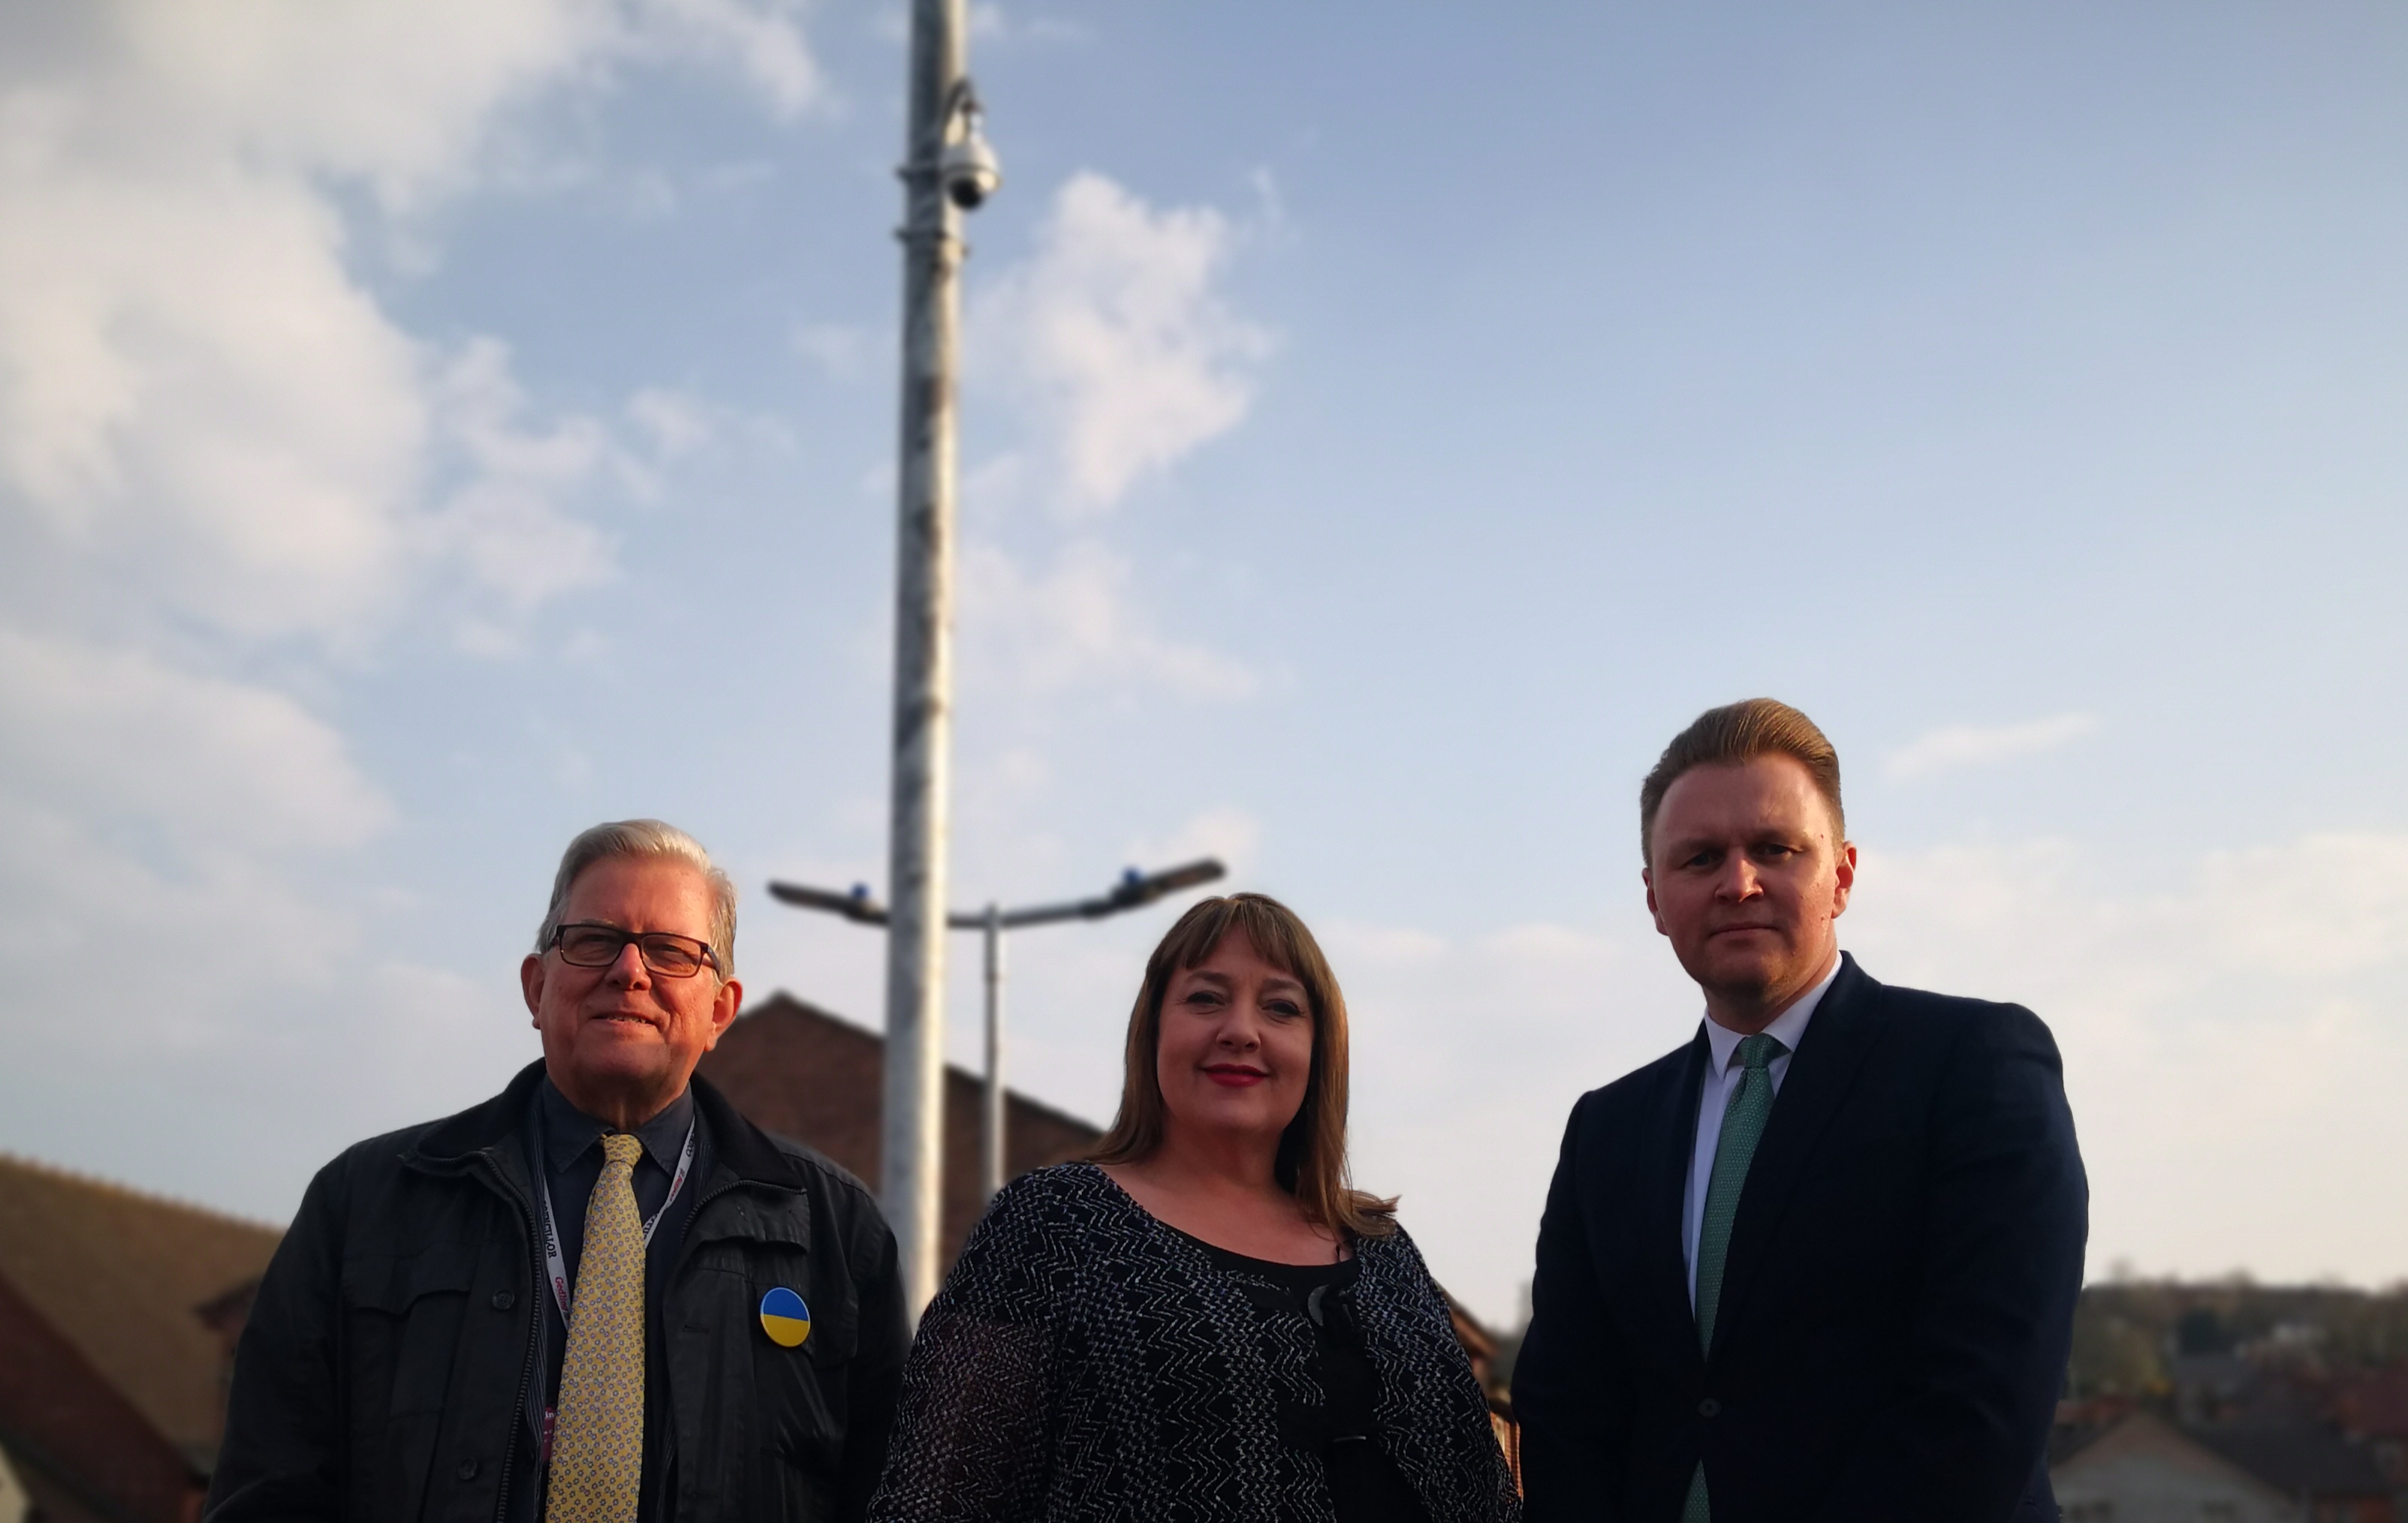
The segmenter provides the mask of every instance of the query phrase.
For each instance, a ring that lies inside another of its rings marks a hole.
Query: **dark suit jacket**
[[[1579,1101],[1571,1116],[1541,1230],[1531,1322],[1513,1374],[1530,1523],[1570,1518],[1674,1523],[1696,1463],[1704,1461],[1714,1523],[2056,1523],[2043,1451],[2068,1359],[2086,1233],[2087,1190],[2055,1045],[2045,1026],[2027,1009],[1882,986],[1846,959],[1793,1055],[1741,1194],[1711,1354],[1701,1353],[1686,1288],[1682,1215],[1708,1047],[1705,1036]]]

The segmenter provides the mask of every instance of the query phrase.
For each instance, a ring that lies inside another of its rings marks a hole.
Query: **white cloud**
[[[109,97],[109,118],[125,126],[171,121],[191,135],[166,147],[180,159],[236,155],[271,179],[297,173],[355,178],[371,185],[389,205],[408,205],[465,176],[496,109],[571,68],[597,60],[616,30],[610,7],[567,0],[494,0],[474,5],[408,6],[348,0],[240,0],[230,6],[194,7],[169,0],[125,0],[108,8],[110,28],[125,44],[120,69],[77,83]]]
[[[1133,838],[1127,851],[1130,863],[1149,870],[1176,865],[1206,857],[1217,858],[1229,869],[1230,876],[1204,891],[1222,892],[1245,886],[1244,877],[1253,865],[1262,836],[1262,823],[1254,814],[1234,804],[1225,804],[1196,814],[1167,836]]]
[[[103,86],[150,107],[175,112],[204,131],[192,147],[212,152],[222,141],[265,167],[361,179],[394,206],[462,187],[501,111],[568,78],[600,82],[621,62],[688,59],[735,73],[778,118],[790,118],[822,99],[825,84],[788,3],[733,0],[482,0],[476,4],[406,5],[385,0],[238,0],[199,7],[169,0],[122,0],[106,8],[108,30],[122,40],[129,69]]]
[[[1140,477],[1161,470],[1241,421],[1254,397],[1253,366],[1270,350],[1270,334],[1231,309],[1217,288],[1236,243],[1229,221],[1211,206],[1155,209],[1107,178],[1087,171],[1059,188],[1032,254],[977,292],[970,307],[969,365],[1036,420],[1056,481],[1059,506],[1076,515],[1109,509]]]
[[[138,172],[77,150],[70,114],[19,94],[6,102],[0,159],[0,512],[64,538],[73,553],[138,565],[141,586],[180,610],[247,633],[334,633],[394,596],[405,546],[397,512],[429,429],[415,350],[340,268],[340,228],[330,210],[306,191],[222,164],[194,175]]]
[[[459,1081],[391,1060],[431,1037],[446,1057],[494,1011],[468,984],[375,945],[382,906],[356,875],[396,810],[328,717],[345,674],[406,617],[432,613],[478,647],[512,648],[538,607],[613,575],[613,546],[587,515],[599,488],[641,488],[642,471],[603,423],[530,399],[496,338],[413,334],[353,270],[351,206],[366,198],[399,245],[427,240],[435,207],[515,172],[520,111],[560,87],[602,88],[630,64],[675,60],[734,71],[774,116],[792,117],[824,92],[790,5],[724,0],[99,0],[0,7],[0,524],[11,545],[0,566],[0,937],[24,974],[0,1018],[6,1110],[54,1145],[156,1178],[123,1116],[208,1117],[213,1138],[278,1130],[276,1153],[329,1149],[370,1117],[399,1121]],[[668,392],[632,401],[629,419],[663,462],[695,444]],[[295,1078],[340,1071],[357,1081],[334,1088]],[[300,1138],[288,1124],[304,1110],[321,1130]]]
[[[0,628],[0,787],[22,797],[39,797],[84,818],[138,824],[144,831],[190,844],[238,837],[270,847],[357,845],[389,823],[393,806],[351,762],[342,736],[288,698],[262,688],[174,670],[144,653],[40,638]]]
[[[12,1044],[66,1039],[54,1012],[93,1005],[94,977],[106,979],[107,1018],[98,1030],[110,1052],[140,1056],[152,1040],[177,1050],[254,1018],[263,990],[315,986],[353,941],[351,912],[308,888],[313,863],[363,845],[393,823],[394,804],[359,768],[339,733],[286,696],[251,683],[176,668],[144,652],[0,630],[0,832],[12,844],[0,869],[0,923],[27,973],[0,1023]]]
[[[982,43],[1008,46],[1016,43],[1082,43],[1091,39],[1090,30],[1077,22],[1051,16],[1023,17],[1017,14],[1007,15],[1004,7],[991,0],[980,0],[968,8],[972,39]]]
[[[434,542],[455,555],[481,586],[499,596],[509,610],[522,615],[559,593],[609,580],[616,569],[609,542],[598,530],[561,510],[558,499],[584,485],[614,454],[600,426],[589,419],[570,417],[549,428],[530,429],[523,421],[527,400],[509,371],[508,350],[495,340],[473,340],[444,369],[437,384],[436,404],[447,441],[454,444],[470,469],[432,519]]]
[[[788,121],[827,99],[827,83],[794,18],[795,3],[750,5],[738,0],[644,0],[637,8],[632,33],[640,50],[683,54],[735,71],[752,86],[776,118]]]
[[[977,637],[965,643],[964,664],[972,676],[1007,677],[1030,690],[1048,691],[1115,677],[1189,697],[1228,700],[1249,696],[1257,685],[1254,674],[1240,662],[1202,646],[1158,634],[1127,593],[1131,562],[1095,540],[1078,539],[1064,545],[1048,569],[1033,574],[992,544],[964,546],[959,569],[961,620]]]
[[[1467,935],[1395,924],[1340,922],[1316,928],[1347,995],[1353,1052],[1352,1130],[1355,1179],[1362,1188],[1402,1195],[1400,1217],[1446,1287],[1491,1323],[1511,1324],[1528,1276],[1537,1226],[1566,1118],[1578,1095],[1662,1054],[1694,1031],[1698,1003],[1656,939],[1541,921]]]
[[[375,628],[444,557],[455,557],[512,614],[604,575],[608,548],[562,505],[596,477],[608,442],[588,419],[532,425],[498,344],[432,345],[407,333],[351,274],[337,185],[361,185],[399,212],[473,186],[509,112],[566,81],[600,82],[626,60],[684,56],[738,69],[772,111],[790,115],[817,95],[817,74],[787,6],[723,0],[529,0],[418,7],[365,0],[249,0],[204,8],[159,0],[75,8],[24,7],[0,19],[0,515],[39,526],[66,559],[104,569],[113,603],[198,618],[234,637],[353,640]]]
[[[1930,732],[1885,758],[1885,772],[1894,779],[1910,779],[1954,768],[1981,765],[2057,748],[2098,729],[2096,717],[2073,711],[2027,722],[1996,726],[1953,726]]]
[[[812,362],[828,378],[848,382],[859,380],[867,373],[873,337],[866,328],[853,324],[817,323],[801,325],[791,334],[794,350]]]
[[[2408,1111],[2389,1099],[2390,1076],[2408,1068],[2408,1028],[2393,994],[2408,957],[2408,899],[2392,866],[2408,853],[2408,836],[2329,833],[2198,859],[2170,883],[2114,884],[2080,850],[2062,843],[1867,855],[1842,938],[1885,980],[2025,1003],[2048,1020],[2059,1042],[2094,1189],[2092,1265],[2128,1258],[2152,1271],[2206,1274],[2244,1264],[2265,1277],[2337,1273],[2372,1284],[2396,1278],[2408,1262],[2408,1228],[2398,1212],[2376,1209],[2386,1160],[2408,1154]]]
[[[2326,832],[2280,847],[2213,854],[2202,866],[2196,893],[2207,946],[2229,966],[2258,969],[2289,976],[2330,978],[2379,969],[2408,953],[2408,894],[2401,885],[2401,864],[2408,837]]]
[[[351,911],[316,891],[305,861],[244,838],[241,816],[177,818],[176,840],[163,847],[145,840],[156,818],[117,800],[80,815],[11,788],[0,789],[0,825],[11,846],[0,858],[0,945],[22,970],[13,998],[0,1012],[0,1035],[13,1055],[0,1088],[20,1118],[98,1075],[126,1074],[138,1067],[169,1069],[242,1032],[259,1032],[294,994],[322,996],[335,970],[357,947],[358,924]],[[237,782],[217,790],[241,799],[245,791]]]
[[[693,453],[711,443],[715,431],[706,407],[695,398],[666,388],[645,388],[631,398],[625,408],[628,418],[649,438],[657,456],[670,462]]]
[[[1132,594],[1132,564],[1094,534],[1075,530],[1050,549],[1050,562],[1018,555],[980,535],[1031,503],[1077,521],[1111,509],[1141,477],[1160,473],[1242,420],[1254,395],[1253,365],[1269,349],[1268,334],[1232,310],[1218,288],[1238,237],[1227,219],[1211,207],[1154,208],[1103,176],[1082,172],[1059,187],[1030,253],[973,293],[965,349],[970,377],[1021,416],[1025,439],[966,470],[962,493],[968,523],[959,572],[964,667],[1040,693],[1118,681],[1198,698],[1242,699],[1258,686],[1247,665],[1204,645],[1163,634]],[[863,337],[856,330],[812,328],[796,334],[796,346],[836,375],[858,374]]]

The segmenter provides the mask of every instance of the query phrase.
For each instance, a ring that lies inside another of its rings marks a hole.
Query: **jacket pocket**
[[[343,1336],[348,1345],[343,1361],[353,1474],[348,1489],[353,1498],[374,1498],[380,1516],[416,1516],[440,1429],[466,1305],[475,1278],[477,1255],[473,1245],[436,1243],[408,1254],[364,1254],[347,1258],[342,1267]]]
[[[754,1316],[752,1331],[753,1385],[766,1414],[775,1415],[763,1435],[782,1459],[818,1474],[833,1475],[840,1457],[848,1416],[845,1395],[857,1329],[851,1296],[815,1282],[812,1257],[789,1245],[763,1242],[746,1246],[742,1294]],[[766,1295],[782,1287],[804,1297],[811,1317],[809,1335],[798,1347],[783,1347],[767,1337],[758,1322],[757,1310]]]
[[[738,1487],[766,1511],[753,1515],[792,1519],[824,1516],[838,1473],[849,1416],[846,1396],[858,1316],[847,1288],[814,1280],[815,1259],[800,1244],[764,1231],[757,1217],[746,1236],[710,1235],[696,1242],[676,1291],[673,1378],[681,1396],[689,1392],[697,1414],[724,1414],[695,1424],[682,1459],[700,1456],[714,1474],[747,1477]],[[799,1346],[785,1346],[773,1340],[760,1319],[763,1298],[780,1288],[802,1297],[810,1313],[810,1331]]]
[[[367,1397],[391,1416],[442,1407],[465,1304],[476,1276],[477,1254],[470,1245],[437,1244],[408,1254],[354,1256],[345,1260],[341,1274],[347,1334],[352,1345],[349,1360],[356,1397]]]

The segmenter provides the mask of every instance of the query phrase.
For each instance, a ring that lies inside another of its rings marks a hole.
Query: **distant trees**
[[[2389,1365],[2408,1359],[2408,1281],[2379,1293],[2335,1286],[2262,1286],[2239,1275],[2213,1282],[2117,1280],[2086,1287],[2077,1309],[2068,1393],[2079,1401],[2101,1397],[2162,1398],[2171,1390],[2177,1359],[2237,1355],[2254,1367],[2287,1369],[2309,1378]]]

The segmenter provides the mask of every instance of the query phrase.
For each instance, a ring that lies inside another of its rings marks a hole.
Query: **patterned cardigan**
[[[879,1523],[1078,1523],[1334,1519],[1319,1445],[1282,1435],[1310,1434],[1323,1405],[1312,1326],[1277,1287],[1221,1269],[1195,1244],[1150,1216],[1095,1165],[1073,1162],[1022,1176],[996,1197],[922,1322],[908,1362],[887,1467],[869,1516]],[[1401,1232],[1359,1243],[1354,1310],[1376,1376],[1379,1441],[1437,1523],[1515,1523],[1519,1501],[1445,1304],[1412,1242]]]

